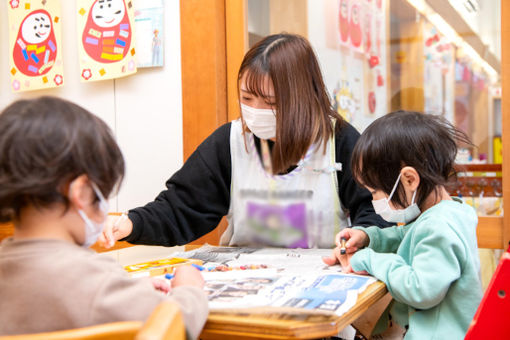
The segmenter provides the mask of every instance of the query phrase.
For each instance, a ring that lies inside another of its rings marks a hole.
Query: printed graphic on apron
[[[246,222],[253,236],[255,242],[270,245],[277,246],[288,245],[292,248],[306,248],[308,244],[306,225],[306,203],[299,203],[286,205],[266,204],[247,202],[247,218]]]
[[[329,248],[334,246],[335,234],[348,224],[345,213],[342,209],[338,194],[337,172],[341,170],[341,164],[335,162],[334,138],[330,138],[326,144],[312,145],[293,170],[285,174],[275,175],[266,171],[263,166],[252,133],[246,135],[246,144],[243,134],[242,122],[238,120],[232,122],[230,137],[232,164],[231,200],[227,219],[229,224],[220,241],[224,245],[249,246],[270,246],[296,248]]]

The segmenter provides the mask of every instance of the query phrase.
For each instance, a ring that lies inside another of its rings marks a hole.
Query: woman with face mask
[[[288,34],[279,34],[266,37],[250,49],[245,56],[238,74],[238,88],[241,112],[241,118],[220,127],[199,146],[179,171],[167,181],[167,188],[153,202],[129,212],[128,219],[117,222],[113,219],[108,222],[102,239],[105,244],[113,245],[114,241],[123,238],[132,243],[165,245],[170,246],[188,243],[213,230],[225,215],[229,223],[219,242],[224,245],[333,248],[335,234],[351,224],[357,226],[390,226],[373,211],[369,192],[356,184],[351,176],[350,165],[351,151],[360,134],[333,110],[316,57],[308,41],[300,36]]]

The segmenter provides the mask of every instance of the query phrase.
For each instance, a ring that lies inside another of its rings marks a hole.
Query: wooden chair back
[[[9,336],[0,336],[0,340],[109,340],[113,339],[118,340],[185,340],[185,329],[183,321],[178,305],[170,301],[159,304],[146,322],[136,321],[115,322],[75,329],[51,332],[32,334]]]
[[[166,302],[157,306],[155,310],[151,315],[142,328],[137,334],[135,340],[186,340],[186,334],[183,319],[178,305],[172,302]]]

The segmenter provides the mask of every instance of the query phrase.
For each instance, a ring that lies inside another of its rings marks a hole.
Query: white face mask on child
[[[99,199],[99,208],[104,214],[103,222],[97,223],[91,220],[82,209],[78,209],[79,216],[81,216],[85,223],[85,240],[82,246],[87,248],[94,244],[97,240],[103,230],[106,219],[108,213],[109,207],[108,203],[102,194],[99,189],[95,184],[91,182],[92,187]]]
[[[275,112],[271,109],[258,109],[251,107],[247,105],[241,104],[241,109],[243,118],[251,132],[261,139],[270,139],[276,137],[276,117]]]
[[[411,205],[403,209],[392,209],[389,203],[398,185],[401,175],[400,173],[396,182],[388,198],[384,198],[377,200],[373,200],[372,203],[374,207],[375,212],[381,216],[385,220],[389,222],[398,223],[403,223],[405,224],[411,222],[419,216],[421,212],[418,206],[415,202],[416,191],[413,193]]]

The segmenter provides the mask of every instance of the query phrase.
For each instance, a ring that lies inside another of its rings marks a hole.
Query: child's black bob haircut
[[[7,107],[0,115],[0,222],[19,220],[21,210],[27,206],[32,205],[40,209],[49,208],[56,204],[64,204],[65,208],[69,208],[69,202],[66,196],[70,182],[80,175],[87,175],[90,180],[95,183],[106,198],[119,186],[123,178],[125,169],[123,157],[111,131],[103,121],[79,106],[68,101],[53,97],[42,97],[37,99],[16,101]]]
[[[417,112],[397,111],[388,114],[376,120],[364,131],[354,147],[351,162],[353,176],[360,185],[367,186],[375,190],[380,190],[389,195],[403,167],[410,166],[416,170],[420,177],[420,183],[417,190],[416,203],[420,206],[432,191],[436,190],[438,185],[446,185],[451,176],[455,174],[454,165],[457,152],[457,143],[460,142],[472,145],[465,133],[458,130],[445,119],[439,116]],[[396,191],[391,200],[395,204],[402,207],[408,207],[403,186],[399,184]]]

